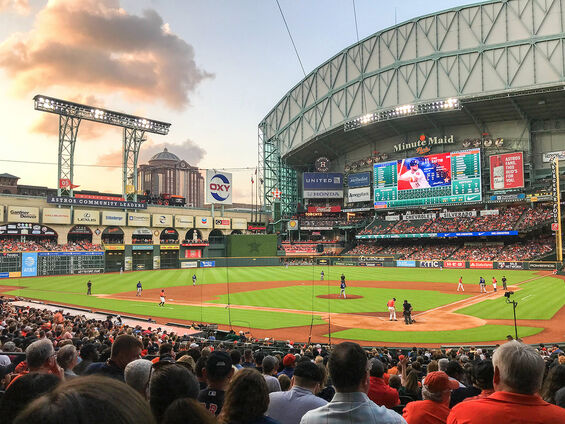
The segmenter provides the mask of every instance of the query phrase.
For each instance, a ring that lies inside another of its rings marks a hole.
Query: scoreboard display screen
[[[43,276],[54,275],[103,273],[104,269],[104,252],[38,252],[37,275]]]
[[[475,202],[482,200],[480,149],[462,151],[407,158],[395,161],[374,164],[373,170],[374,186],[374,205],[375,209],[384,208],[429,205],[445,205],[454,203]]]

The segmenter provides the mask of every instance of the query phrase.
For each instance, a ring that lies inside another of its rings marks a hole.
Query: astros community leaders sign
[[[107,207],[119,208],[128,209],[146,209],[147,207],[146,203],[127,201],[117,201],[97,199],[82,198],[78,198],[62,196],[47,196],[47,203],[70,205],[84,206]]]

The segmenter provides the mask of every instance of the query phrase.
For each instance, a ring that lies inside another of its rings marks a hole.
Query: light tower
[[[145,118],[63,100],[41,95],[37,95],[33,98],[35,110],[53,113],[59,115],[58,180],[57,178],[58,196],[73,196],[74,151],[80,123],[82,119],[123,128],[122,189],[123,197],[127,200],[137,201],[137,164],[140,145],[146,140],[145,133],[167,135],[171,124]]]

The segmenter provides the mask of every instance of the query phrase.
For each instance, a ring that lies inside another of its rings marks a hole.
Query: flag
[[[254,181],[253,176],[251,176],[251,182],[253,185]]]

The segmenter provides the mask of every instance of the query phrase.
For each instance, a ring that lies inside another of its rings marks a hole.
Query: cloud
[[[202,81],[213,76],[196,65],[192,46],[174,34],[156,11],[147,9],[141,16],[131,15],[119,6],[119,0],[50,0],[45,8],[37,14],[33,29],[25,34],[14,34],[0,44],[0,66],[12,80],[12,87],[17,94],[26,94],[32,91],[63,88],[84,93],[120,93],[126,101],[160,99],[172,108],[182,109],[190,103],[189,96]]]
[[[29,14],[30,8],[28,0],[0,0],[0,12],[13,11],[19,14]]]
[[[138,164],[145,164],[156,154],[163,151],[165,147],[172,153],[176,155],[181,159],[189,163],[190,165],[195,166],[201,161],[206,154],[205,150],[193,141],[189,139],[180,144],[160,143],[156,143],[150,139],[141,145],[139,156]],[[99,156],[96,163],[102,166],[122,166],[122,150],[117,150],[112,152]]]
[[[33,132],[56,137],[55,140],[58,140],[59,128],[59,118],[57,115],[49,113],[41,113],[36,121],[32,125],[30,129]],[[109,132],[109,127],[101,124],[85,120],[82,120],[80,124],[77,139],[82,140],[90,140],[95,139]],[[77,103],[96,106],[104,109],[104,101],[94,96],[85,96],[79,95],[65,99]]]

